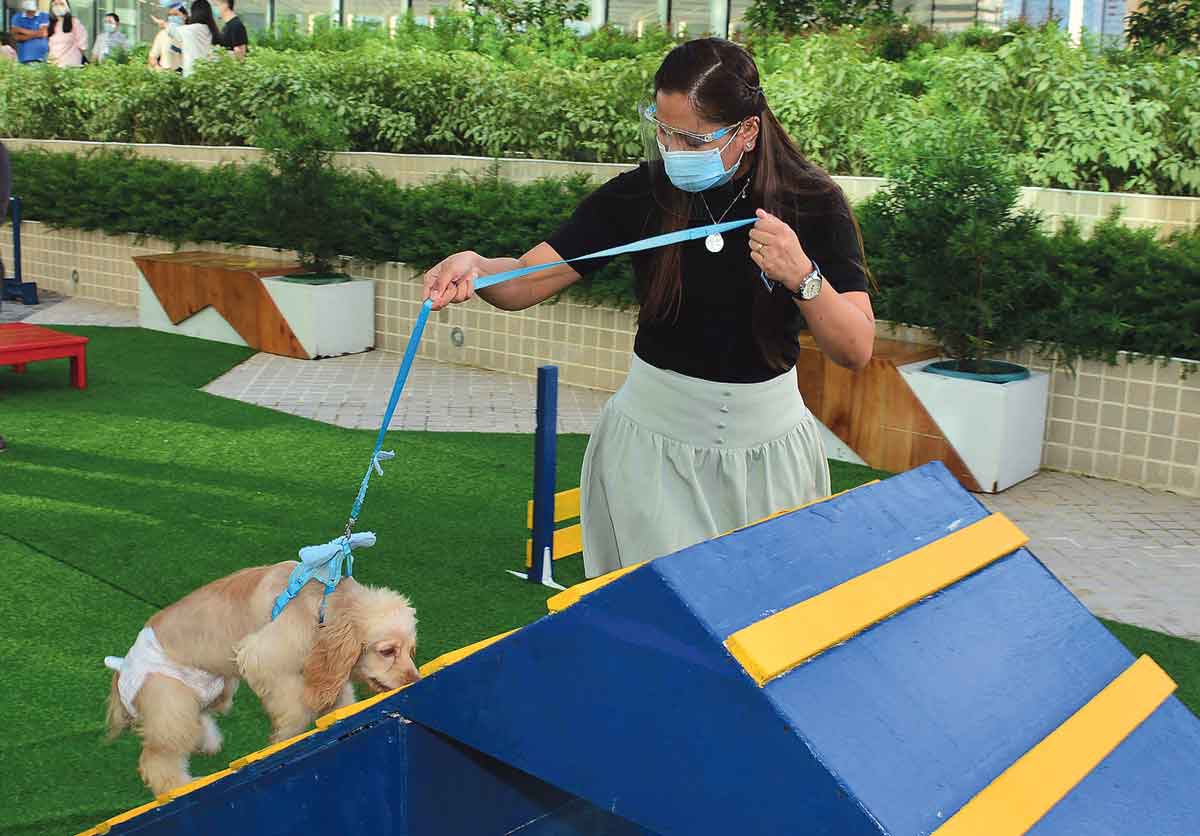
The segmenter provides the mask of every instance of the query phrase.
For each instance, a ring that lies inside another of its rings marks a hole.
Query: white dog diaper
[[[175,664],[166,655],[152,628],[146,627],[140,631],[135,642],[125,657],[105,657],[105,666],[119,672],[118,691],[126,711],[133,717],[137,717],[134,700],[149,674],[154,673],[171,677],[185,684],[195,692],[203,707],[217,700],[224,688],[224,678],[200,669]]]

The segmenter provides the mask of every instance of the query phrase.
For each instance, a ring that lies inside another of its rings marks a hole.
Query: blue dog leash
[[[292,571],[287,587],[276,599],[271,616],[273,621],[309,580],[316,579],[324,582],[324,591],[319,612],[319,621],[323,624],[327,599],[342,578],[352,576],[353,548],[373,546],[377,538],[370,532],[355,534],[353,530],[362,508],[373,472],[383,475],[382,462],[394,458],[394,452],[382,450],[387,431],[411,369],[433,302],[430,298],[422,304],[400,366],[366,471],[362,479],[343,534],[326,544],[300,549],[301,563]],[[479,290],[540,271],[572,262],[617,256],[697,239],[747,226],[756,222],[755,217],[669,232],[569,259],[565,259],[494,274],[476,279],[474,289]]]

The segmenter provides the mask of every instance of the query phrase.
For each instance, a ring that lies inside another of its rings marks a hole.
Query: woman
[[[170,6],[166,22],[156,19],[165,30],[172,45],[181,51],[182,58],[181,62],[182,74],[186,77],[192,74],[196,61],[210,58],[214,43],[219,43],[220,34],[215,22],[208,0],[193,0],[190,15],[185,12],[182,4]]]
[[[471,298],[477,276],[574,257],[659,233],[726,220],[757,218],[752,227],[633,255],[641,311],[629,377],[607,405],[587,447],[581,483],[585,567],[590,577],[671,552],[829,493],[829,473],[817,422],[804,406],[792,374],[803,320],[824,352],[844,367],[862,368],[871,357],[874,329],[861,237],[847,201],[830,176],[802,157],[769,108],[752,58],[739,46],[719,39],[701,39],[674,48],[656,73],[654,102],[642,110],[648,161],[604,184],[581,203],[567,223],[519,259],[483,257],[471,251],[451,255],[425,274],[424,293],[439,308]],[[515,311],[539,303],[607,263],[598,259],[557,267],[479,291],[495,307]]]
[[[182,72],[182,48],[172,42],[170,33],[176,33],[178,28],[186,23],[186,8],[181,0],[172,0],[166,4],[168,18],[164,20],[157,17],[151,18],[160,25],[160,31],[154,39],[148,54],[148,65],[150,69],[171,72]]]
[[[51,14],[48,35],[48,62],[61,67],[79,67],[83,65],[83,57],[87,47],[87,34],[85,28],[71,13],[67,0],[55,0],[51,6]]]

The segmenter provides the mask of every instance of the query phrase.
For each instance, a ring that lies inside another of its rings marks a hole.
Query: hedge
[[[178,243],[208,241],[273,246],[280,221],[268,212],[279,177],[264,165],[224,166],[209,170],[110,152],[82,155],[21,151],[12,153],[14,191],[23,198],[25,217],[57,227],[151,236]],[[1044,321],[1055,323],[1055,334],[1044,334],[1068,361],[1080,357],[1115,358],[1117,350],[1200,359],[1200,230],[1158,241],[1151,230],[1128,230],[1114,217],[1100,224],[1088,239],[1071,225],[1041,241],[1056,289],[1052,308],[1044,312]],[[489,256],[518,255],[546,237],[593,186],[582,176],[517,185],[495,175],[451,176],[425,186],[403,188],[377,175],[336,171],[327,201],[328,221],[344,255],[372,262],[399,261],[424,269],[451,252],[470,248]],[[876,314],[882,319],[914,319],[896,315],[908,311],[904,276],[891,269],[907,255],[885,225],[876,200],[856,208],[863,224],[868,261],[876,266],[883,292],[876,297]],[[619,306],[633,304],[632,275],[626,259],[618,259],[590,282],[575,284],[568,294],[585,301]]]
[[[591,161],[627,161],[640,156],[636,105],[648,95],[660,51],[603,60],[575,54],[566,62],[553,50],[526,49],[500,57],[473,50],[440,50],[401,41],[378,40],[342,52],[254,50],[245,63],[228,59],[204,63],[190,79],[152,72],[137,64],[105,64],[72,71],[0,62],[0,135],[33,138],[238,145],[254,144],[260,117],[310,102],[350,126],[348,149],[490,156],[508,155]],[[919,43],[892,62],[870,33],[846,32],[764,42],[755,48],[769,102],[806,153],[834,174],[877,175],[876,155],[890,142],[904,142],[917,125],[934,120],[955,124],[967,113],[985,119],[1016,164],[1023,185],[1173,194],[1200,194],[1200,58],[1073,48],[1057,29],[999,35],[1000,46],[964,40]]]

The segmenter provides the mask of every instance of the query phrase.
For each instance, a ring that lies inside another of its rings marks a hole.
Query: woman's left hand
[[[759,208],[756,212],[758,219],[751,229],[749,246],[751,257],[769,279],[781,283],[791,292],[798,291],[802,282],[813,270],[813,264],[803,249],[793,228],[777,217]]]

